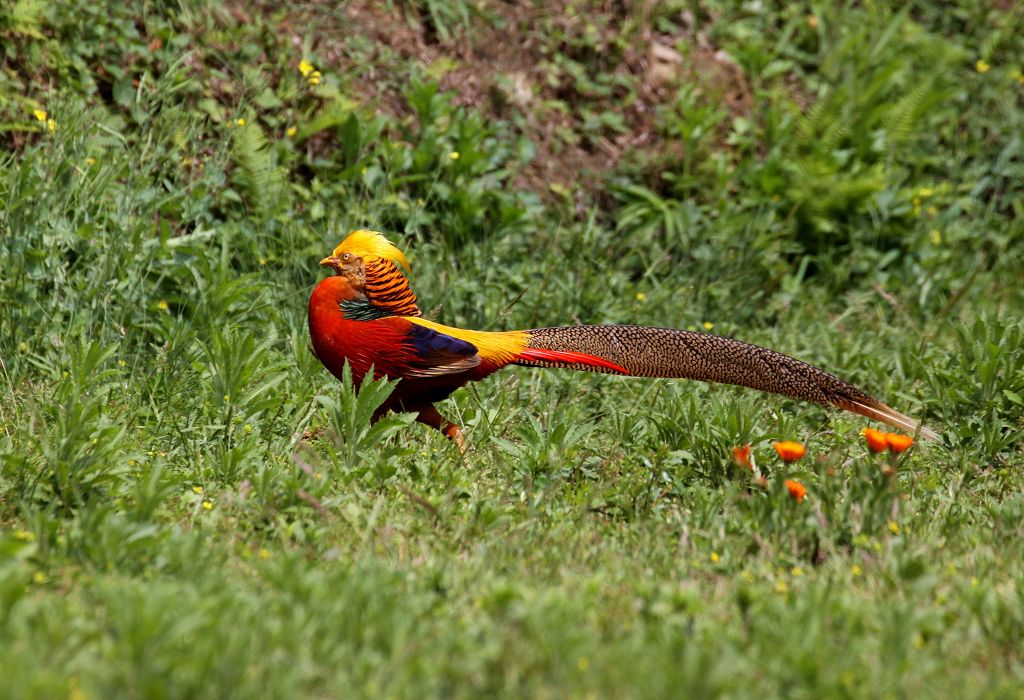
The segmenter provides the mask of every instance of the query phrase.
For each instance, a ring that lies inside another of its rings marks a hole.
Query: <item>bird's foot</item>
[[[466,448],[461,428],[456,424],[443,418],[436,408],[431,404],[426,404],[419,408],[416,420],[439,431],[457,445],[461,454],[465,454]]]
[[[302,439],[304,441],[311,441],[318,438],[323,434],[325,429],[322,425],[311,430],[307,430],[303,432]]]
[[[460,427],[453,423],[449,422],[447,426],[442,430],[443,434],[456,444],[461,454],[465,454],[466,450],[464,435]]]

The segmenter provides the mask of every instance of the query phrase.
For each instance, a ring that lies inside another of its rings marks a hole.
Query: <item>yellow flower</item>
[[[259,258],[258,263],[260,266],[266,266],[267,264],[267,260],[268,259],[260,257],[262,258]]]
[[[257,553],[259,558],[265,560],[271,558],[271,552],[266,548],[260,548]]]
[[[931,197],[934,193],[934,189],[929,187],[920,187],[917,192],[918,196],[925,198]]]
[[[792,568],[791,573],[792,577],[802,577],[805,573],[802,567],[797,566]]]
[[[48,117],[48,113],[44,110],[37,109],[33,111],[33,114],[37,120],[41,122],[45,122]]]
[[[710,561],[714,563],[718,563],[720,560],[720,555],[716,552],[711,552],[710,557]]]
[[[237,126],[242,127],[246,125],[246,120],[243,118],[238,118],[235,122]]]
[[[203,509],[207,511],[211,511],[212,510],[214,506],[212,502],[208,500],[204,500],[202,505]]]
[[[460,157],[460,153],[457,151],[453,151],[449,154],[449,158],[454,161],[454,160],[458,160]]]
[[[862,576],[863,572],[862,568],[858,565],[854,563],[850,570],[852,576],[857,577]]]
[[[87,700],[88,697],[83,690],[76,685],[76,680],[73,678],[68,691],[68,700]]]
[[[34,541],[35,537],[33,533],[29,531],[22,529],[17,529],[13,534],[15,539],[26,542],[30,542]]]
[[[163,310],[168,310],[169,308],[168,302],[164,300],[160,300],[157,305],[158,309]]]
[[[51,133],[55,132],[57,129],[57,123],[53,118],[49,118],[46,122],[47,128]]]
[[[35,584],[41,585],[45,583],[47,579],[45,574],[41,571],[37,571],[33,576],[33,580]]]
[[[314,71],[308,75],[307,78],[308,83],[313,86],[319,85],[321,81],[321,73],[318,71]]]
[[[294,126],[290,126],[286,131],[286,135],[290,137],[294,137],[295,136],[297,132],[297,128]]]
[[[202,486],[198,485],[196,485],[192,487],[192,491],[196,494],[202,494],[204,490]]]
[[[95,165],[96,162],[95,158],[89,157],[88,156],[85,160],[86,165],[89,166]]]
[[[300,61],[298,68],[300,72],[303,76],[308,76],[315,70],[313,65],[309,62],[304,59]]]
[[[709,331],[713,329],[715,325],[711,322],[706,321],[702,324],[704,328],[704,329]]]
[[[991,67],[989,63],[983,59],[979,59],[975,65],[976,71],[983,74],[989,71]]]
[[[647,298],[646,294],[642,292],[637,292],[635,296],[636,301],[643,303],[646,302]]]
[[[899,534],[900,530],[899,524],[895,520],[890,520],[887,524],[888,529],[894,534]]]
[[[788,586],[785,581],[779,580],[775,585],[775,591],[781,594],[784,594],[788,592]]]

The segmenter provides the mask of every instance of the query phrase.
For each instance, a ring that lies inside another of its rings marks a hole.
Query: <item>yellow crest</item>
[[[369,230],[357,230],[350,233],[334,250],[332,256],[339,258],[346,252],[362,258],[383,258],[398,264],[408,273],[410,270],[410,266],[402,251],[393,244],[381,233]]]

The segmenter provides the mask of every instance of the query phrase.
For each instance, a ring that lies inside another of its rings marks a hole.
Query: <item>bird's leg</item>
[[[461,427],[454,423],[449,421],[446,427],[442,431],[447,437],[455,443],[461,453],[465,454],[466,450],[465,441]]]
[[[312,429],[304,431],[302,437],[302,441],[310,441],[314,440],[318,438],[324,433],[325,429],[323,426],[318,426]]]
[[[434,405],[427,404],[419,409],[416,420],[429,426],[439,431],[455,443],[461,452],[465,453],[465,447],[463,435],[460,427],[456,424],[447,420],[439,413]]]

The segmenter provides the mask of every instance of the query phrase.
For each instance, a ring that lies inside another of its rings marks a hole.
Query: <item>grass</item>
[[[529,110],[468,97],[443,77],[484,60],[494,31],[518,40],[525,27],[506,5],[422,2],[318,11],[292,6],[225,11],[192,1],[170,10],[21,1],[0,12],[0,270],[0,695],[8,697],[324,697],[1017,696],[1024,687],[1021,638],[1024,604],[1024,322],[1022,132],[1021,13],[967,2],[867,5],[668,3],[619,15],[598,2],[586,27],[551,8],[533,38],[547,55],[537,72],[514,65],[473,75],[500,93],[515,74],[533,89]],[[465,460],[445,439],[398,415],[371,427],[366,419],[390,389],[385,383],[355,389],[330,377],[309,350],[304,309],[321,258],[350,228],[384,229],[412,257],[414,286],[430,318],[489,330],[593,321],[701,328],[769,346],[833,370],[943,433],[942,444],[918,444],[897,459],[866,449],[859,419],[735,388],[513,369],[459,392],[441,408],[468,428]],[[538,172],[574,172],[586,152],[649,128],[648,146],[618,151],[601,177],[538,182]],[[682,66],[667,87],[653,88],[635,56],[645,36],[678,50]],[[708,71],[703,45],[727,53],[746,92],[739,102]],[[767,487],[732,463],[732,448],[749,443]],[[770,446],[783,438],[805,443],[809,456],[786,466]],[[401,38],[421,41],[431,66],[413,61]],[[782,484],[792,477],[809,489],[797,504]]]

